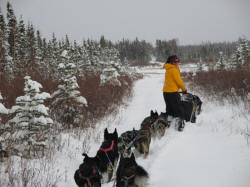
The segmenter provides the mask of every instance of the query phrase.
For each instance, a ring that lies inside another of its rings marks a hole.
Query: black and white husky
[[[123,186],[130,187],[142,187],[146,185],[148,178],[148,174],[146,170],[145,172],[145,169],[136,163],[135,157],[133,153],[132,153],[131,157],[128,157],[124,158],[123,155],[121,155],[119,164],[118,169],[116,175],[117,176],[116,181],[116,187],[125,187]]]
[[[108,182],[111,181],[113,174],[115,171],[116,166],[119,156],[117,144],[118,140],[118,134],[116,130],[112,133],[109,133],[107,129],[105,129],[104,134],[104,140],[102,143],[102,144],[97,152],[96,157],[98,160],[98,165],[97,163],[100,172],[104,180],[106,178],[103,176],[107,176],[107,180]]]

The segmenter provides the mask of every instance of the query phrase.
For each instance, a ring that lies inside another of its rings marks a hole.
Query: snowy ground
[[[196,124],[187,123],[183,132],[178,132],[171,126],[161,140],[156,139],[152,141],[150,147],[150,153],[147,159],[140,157],[136,161],[148,171],[150,177],[147,186],[152,187],[212,187],[250,187],[250,149],[247,138],[244,134],[250,125],[246,118],[242,116],[240,106],[235,107],[228,104],[223,105],[209,101],[201,95],[203,93],[194,93],[199,96],[203,102],[203,109],[201,114],[198,118]],[[40,161],[32,164],[33,167],[39,164],[38,168],[45,167],[37,178],[41,186],[46,186],[46,180],[54,182],[58,186],[63,187],[76,186],[73,177],[75,171],[82,162],[83,142],[84,136],[90,144],[88,153],[90,157],[95,155],[103,139],[103,130],[107,127],[112,132],[116,127],[119,135],[124,132],[133,128],[139,129],[140,124],[145,117],[149,115],[150,110],[164,111],[165,105],[162,94],[162,87],[164,79],[164,71],[158,67],[152,67],[140,70],[146,75],[143,79],[136,82],[133,96],[126,106],[120,108],[117,116],[109,116],[103,120],[98,124],[96,129],[89,129],[86,133],[80,132],[79,134],[81,138],[67,134],[61,136],[62,145],[55,157],[48,161]],[[191,71],[195,68],[189,65],[181,68],[181,71]],[[102,185],[105,187],[110,187],[114,184],[112,183]],[[43,162],[49,162],[47,165]]]

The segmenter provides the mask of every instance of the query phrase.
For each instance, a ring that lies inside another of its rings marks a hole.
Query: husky
[[[119,156],[117,144],[118,140],[118,134],[116,130],[112,133],[109,133],[107,129],[105,129],[104,134],[104,140],[101,145],[99,150],[97,152],[96,156],[98,160],[98,167],[102,176],[108,176],[108,182],[111,181],[113,174],[114,171],[115,173],[115,170],[117,162]]]
[[[149,153],[149,149],[151,141],[152,127],[153,123],[158,119],[158,113],[151,110],[150,114],[151,115],[147,117],[142,121],[140,131],[139,129],[139,134],[143,137],[139,139],[140,141],[135,142],[135,148],[142,154],[144,154],[144,158],[146,158],[147,157]]]
[[[152,125],[152,137],[157,138],[155,137],[159,138],[163,137],[165,133],[167,127],[168,129],[170,125],[170,122],[167,121],[167,114],[162,112],[161,113],[157,119]]]
[[[194,102],[195,106],[196,104],[196,114],[199,115],[200,115],[201,111],[202,102],[198,96],[194,95],[193,94]]]
[[[81,155],[85,156],[85,157],[82,164],[80,165],[79,169],[77,169],[74,175],[74,179],[76,183],[79,187],[90,187],[88,186],[97,187],[101,187],[101,178],[102,178],[99,172],[98,165],[97,167],[98,159],[95,157],[88,157],[88,155],[84,153]]]
[[[122,133],[118,139],[118,149],[119,153],[123,155],[123,157],[130,157],[132,152],[133,147],[134,148],[141,154],[148,152],[149,147],[148,143],[150,138],[150,133],[149,135],[148,131],[142,130],[137,130],[133,129],[133,130]]]
[[[116,175],[117,176],[116,181],[116,187],[125,187],[123,186],[130,187],[141,187],[145,186],[148,179],[148,174],[143,167],[139,166],[136,162],[134,154],[132,153],[131,157],[124,158],[123,155],[121,155],[119,164],[118,169]]]
[[[136,142],[138,138],[139,140],[138,131],[139,130],[135,130],[133,127],[133,130],[129,131],[127,131],[121,134],[118,139],[118,152],[124,156],[122,157],[130,157],[132,152],[132,148],[134,148],[135,140]]]

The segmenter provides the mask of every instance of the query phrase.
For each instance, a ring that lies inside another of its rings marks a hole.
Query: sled
[[[196,116],[199,115],[201,109],[201,105],[202,103],[198,96],[193,95],[189,93],[188,93],[181,95],[181,103],[184,110],[185,116],[185,121],[189,122],[190,121],[192,123],[196,123]]]

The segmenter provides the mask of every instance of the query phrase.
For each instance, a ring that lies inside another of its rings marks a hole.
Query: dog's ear
[[[135,158],[134,153],[132,153],[130,159],[133,159],[131,160],[135,161]]]
[[[83,159],[84,163],[87,159],[89,159],[88,155],[85,153],[82,154],[82,156],[86,157]]]
[[[154,114],[153,110],[151,110],[150,115],[151,116],[155,115]]]
[[[114,134],[116,139],[118,139],[118,135],[117,130],[115,127],[114,133],[112,134]]]
[[[109,133],[108,132],[107,128],[105,128],[104,133],[104,140],[107,140],[108,138]]]
[[[157,111],[155,109],[155,117],[158,117],[159,116]]]

